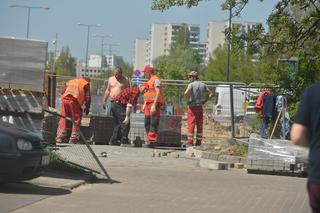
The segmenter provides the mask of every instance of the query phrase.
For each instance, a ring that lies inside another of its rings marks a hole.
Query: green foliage
[[[76,67],[76,62],[75,58],[71,56],[70,50],[68,46],[64,47],[63,47],[59,56],[56,61],[55,68],[56,69],[55,71],[57,75],[70,76],[76,76],[76,72],[75,65]]]
[[[59,156],[55,153],[54,152],[50,152],[50,161],[48,167],[48,168],[56,170],[70,172],[79,174],[80,173],[84,173],[85,171],[85,170],[81,168],[63,161],[61,160],[60,160]]]
[[[287,53],[291,51],[303,50],[303,52],[307,52],[312,54],[314,47],[319,46],[319,38],[320,29],[319,25],[320,21],[320,2],[317,0],[282,0],[276,5],[276,9],[269,17],[268,22],[270,30],[270,33],[266,34],[264,42],[268,45],[268,52],[274,52]],[[314,41],[318,41],[316,44]]]
[[[133,74],[133,66],[128,63],[124,62],[122,64],[121,62],[118,66],[122,69],[123,73],[123,75],[129,78],[130,79],[132,78]]]
[[[154,61],[155,67],[159,72],[160,77],[164,79],[186,79],[187,73],[191,71],[192,70],[198,70],[200,66],[201,58],[196,51],[192,49],[192,47],[188,45],[184,45],[176,44],[171,50],[170,54],[167,56],[162,56],[158,58]]]
[[[188,25],[186,24],[181,24],[179,31],[178,31],[175,43],[177,45],[189,45],[189,34]],[[173,47],[174,49],[174,46]]]
[[[238,156],[247,156],[248,152],[248,144],[242,143],[236,143],[236,144],[232,146],[233,154],[233,155]]]
[[[246,51],[242,50],[243,51],[237,50],[237,52],[231,50],[230,61],[230,81],[243,82],[247,83],[247,84],[255,82],[265,82],[265,76],[263,72],[264,67],[266,64],[261,61],[257,60],[253,60],[253,56],[248,54]],[[210,58],[204,77],[206,80],[219,81],[226,81],[226,70],[227,52],[225,47],[219,46],[214,52],[212,58]]]
[[[233,81],[242,81],[247,83],[255,81],[268,82],[273,82],[283,87],[288,99],[290,113],[293,115],[296,111],[300,95],[303,89],[309,86],[316,81],[320,80],[320,0],[279,0],[274,9],[268,18],[269,32],[265,33],[263,27],[259,26],[246,34],[239,34],[235,28],[230,32],[226,31],[227,36],[231,35],[233,53],[231,55],[230,79]],[[225,80],[226,54],[221,50],[217,50],[214,54],[214,58],[210,60],[205,77],[209,80]],[[198,5],[202,0],[153,0],[151,9],[163,11],[175,6],[186,6],[189,8]],[[248,0],[224,0],[222,6],[222,10],[228,10],[231,6],[232,10],[232,17],[239,15],[248,2]],[[292,71],[289,63],[279,66],[279,59],[288,59],[296,56],[299,60],[296,71]],[[251,63],[249,58],[256,53],[260,55],[258,63]],[[246,50],[246,55],[241,51]],[[239,51],[241,54],[234,54]]]

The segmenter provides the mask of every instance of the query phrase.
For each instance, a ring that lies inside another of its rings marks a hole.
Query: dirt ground
[[[203,134],[203,138],[204,144],[196,148],[200,150],[221,155],[246,156],[247,154],[247,147],[242,145],[238,143],[234,143],[227,138],[231,138],[231,129],[230,125],[222,124],[209,118],[204,118]],[[242,123],[238,123],[235,127],[235,132],[236,136],[241,137],[247,137],[250,133],[250,129],[246,124]],[[187,132],[187,118],[185,115],[182,119],[182,134],[186,136]]]
[[[231,126],[227,124],[222,124],[216,121],[215,121],[211,118],[204,118],[203,127],[203,140],[208,143],[211,143],[217,140],[220,140],[231,137]],[[247,124],[243,123],[236,123],[235,126],[235,135],[238,137],[248,137],[250,133],[250,129]],[[185,115],[182,119],[182,126],[181,131],[183,135],[187,135],[187,118]]]

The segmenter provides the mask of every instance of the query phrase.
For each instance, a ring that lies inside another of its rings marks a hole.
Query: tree
[[[130,80],[131,79],[133,75],[133,66],[126,62],[123,62],[118,65],[122,70],[123,72],[123,75],[127,76]]]
[[[187,74],[191,70],[198,70],[200,66],[201,60],[201,58],[195,50],[193,50],[191,46],[187,45],[185,45],[175,44],[174,46],[171,50],[169,55],[167,56],[162,56],[158,58],[154,61],[155,67],[159,72],[160,77],[164,79],[185,79]]]
[[[276,5],[273,13],[269,15],[268,21],[270,32],[264,36],[259,32],[260,39],[262,43],[269,45],[270,50],[277,52],[281,51],[284,52],[291,50],[304,49],[302,50],[310,49],[314,49],[314,44],[310,41],[317,40],[319,44],[320,34],[320,4],[319,0],[280,0]],[[190,7],[197,6],[202,0],[153,0],[151,8],[155,10],[159,10],[163,11],[168,9],[173,6],[181,6],[185,5],[190,8]],[[223,4],[221,5],[223,10],[227,10],[231,7],[233,10],[233,16],[238,16],[241,12],[248,2],[248,0],[225,0]],[[261,1],[265,0],[258,0]]]
[[[268,18],[269,32],[265,33],[262,27],[258,28],[250,34],[238,36],[230,31],[225,33],[232,33],[233,48],[237,43],[240,50],[244,41],[247,42],[252,41],[257,44],[261,45],[261,49],[260,66],[265,73],[265,77],[270,79],[277,84],[284,88],[284,92],[289,94],[288,101],[294,114],[297,105],[301,90],[318,80],[320,75],[320,4],[319,0],[279,0],[274,9]],[[164,11],[173,6],[181,6],[185,5],[190,8],[199,4],[203,0],[153,0],[152,9]],[[231,7],[233,12],[233,16],[239,15],[248,2],[248,0],[225,0],[221,9],[226,10]],[[286,63],[285,66],[277,66],[279,61],[285,59],[289,59],[295,56],[298,60],[298,67],[292,72],[290,63]]]
[[[76,76],[76,72],[75,65],[76,67],[76,62],[75,58],[71,56],[70,50],[68,46],[64,47],[63,47],[59,56],[56,61],[55,67],[56,71],[55,69],[57,75],[70,76]]]
[[[184,23],[180,26],[178,33],[177,32],[177,36],[176,39],[175,44],[184,45],[189,45],[189,34],[188,25]]]
[[[241,50],[243,51],[231,51],[230,58],[232,62],[230,66],[230,81],[244,82],[245,83],[265,82],[265,76],[263,72],[264,71],[263,66],[263,62],[258,60],[253,60],[252,55],[248,55],[247,51]],[[206,72],[204,74],[205,80],[220,81],[226,81],[226,56],[227,58],[226,47],[220,46],[214,51],[213,56],[209,61]]]

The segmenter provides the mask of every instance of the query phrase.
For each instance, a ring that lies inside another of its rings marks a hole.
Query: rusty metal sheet
[[[33,114],[42,113],[43,98],[43,94],[42,92],[32,91],[21,90],[4,88],[0,88],[0,111],[14,112],[21,113],[25,113],[27,112]]]

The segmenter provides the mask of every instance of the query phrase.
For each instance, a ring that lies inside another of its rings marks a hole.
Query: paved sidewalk
[[[52,187],[63,188],[69,190],[71,190],[86,183],[94,182],[95,176],[90,173],[77,174],[65,172],[63,171],[46,169],[43,173],[43,175],[37,178],[27,181],[25,182],[30,183],[31,183],[35,185]]]
[[[224,171],[219,170],[211,171],[198,167],[159,165],[155,164],[154,166],[128,167],[122,166],[110,167],[109,171],[112,176],[118,183],[108,184],[99,181],[95,183],[82,186],[75,189],[69,194],[51,197],[40,201],[31,205],[18,209],[14,212],[25,213],[42,213],[46,208],[50,212],[66,212],[71,213],[94,212],[101,213],[105,212],[124,213],[161,213],[165,212],[172,213],[231,213],[235,212],[240,213],[299,213],[310,212],[308,205],[308,199],[305,187],[305,179],[301,178],[285,177],[261,175],[248,175],[245,170],[238,170]]]
[[[92,146],[97,155],[103,151],[107,151],[107,158],[99,157],[102,163],[115,183],[109,184],[105,181],[97,181],[92,184],[86,184],[78,188],[74,188],[84,183],[84,179],[79,177],[68,177],[63,174],[56,175],[52,173],[34,180],[40,184],[51,184],[62,187],[73,188],[72,193],[51,197],[16,210],[15,212],[42,212],[47,208],[51,212],[112,212],[127,213],[172,212],[176,213],[213,212],[239,212],[248,213],[265,212],[272,213],[276,212],[291,213],[310,212],[306,190],[306,178],[301,178],[265,175],[248,175],[245,169],[217,170],[212,171],[198,166],[198,161],[188,159],[185,151],[178,151],[179,157],[173,156],[161,156],[155,157],[152,149],[140,148],[128,148],[112,146]],[[169,150],[158,150],[163,153]]]

